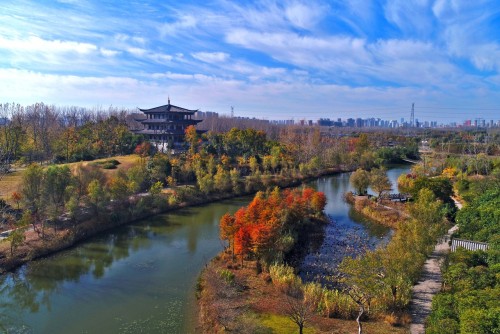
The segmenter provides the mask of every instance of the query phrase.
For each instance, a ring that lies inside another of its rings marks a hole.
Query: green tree
[[[233,192],[237,194],[241,192],[240,179],[240,175],[239,171],[235,168],[232,168],[230,172],[230,178]]]
[[[45,171],[44,175],[43,190],[43,197],[50,215],[50,218],[57,219],[62,212],[68,194],[66,189],[72,184],[72,177],[71,172],[68,166],[49,166]]]
[[[10,243],[10,254],[12,257],[14,253],[17,248],[23,244],[26,238],[25,235],[24,231],[22,228],[18,228],[13,231],[10,234],[7,239]]]
[[[87,198],[89,203],[93,209],[96,215],[99,215],[99,213],[106,204],[108,197],[105,189],[98,180],[92,180],[88,186],[88,196]]]
[[[389,179],[386,174],[386,171],[383,169],[373,169],[370,174],[370,185],[373,190],[379,195],[377,195],[379,202],[381,198],[381,197],[384,193],[388,192],[392,189],[392,185]]]
[[[368,188],[370,184],[370,173],[367,171],[358,168],[356,171],[351,174],[350,178],[350,182],[360,196],[361,195],[366,194]]]
[[[383,275],[380,255],[378,252],[368,251],[366,254],[357,258],[346,257],[339,266],[339,271],[343,274],[340,282],[343,286],[345,291],[349,296],[359,307],[359,312],[356,320],[358,325],[358,333],[362,334],[362,327],[361,318],[365,312],[370,306],[371,302],[380,294],[383,287]]]
[[[232,188],[231,187],[231,181],[229,172],[228,172],[224,169],[222,165],[218,165],[216,174],[214,176],[214,185],[216,189],[223,192],[227,191]]]
[[[126,175],[122,175],[118,174],[110,180],[108,187],[109,192],[111,199],[119,202],[123,202],[127,201],[130,195],[132,195],[137,186],[135,183],[131,182],[127,179]]]
[[[43,170],[41,166],[34,164],[30,164],[26,169],[23,174],[22,178],[21,189],[22,196],[25,207],[33,213],[37,213],[41,207],[42,201],[43,179]]]
[[[156,207],[160,207],[162,205],[163,199],[161,195],[163,189],[163,185],[162,182],[158,181],[157,182],[153,184],[149,190],[149,192],[153,199],[153,202]]]

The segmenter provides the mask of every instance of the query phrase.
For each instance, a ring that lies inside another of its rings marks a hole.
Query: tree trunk
[[[303,324],[299,324],[299,334],[303,334]]]
[[[360,305],[360,311],[357,318],[356,317],[356,321],[358,325],[358,334],[362,334],[363,333],[362,330],[362,325],[360,319],[364,312],[364,306],[362,305]]]
[[[393,306],[397,305],[396,304],[397,298],[397,286],[393,286],[391,287],[393,302]]]

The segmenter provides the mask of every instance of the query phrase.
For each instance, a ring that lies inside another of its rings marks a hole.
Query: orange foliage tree
[[[253,258],[268,264],[272,262],[281,260],[284,254],[290,247],[283,244],[292,237],[295,243],[295,237],[302,226],[307,223],[311,222],[311,217],[320,215],[326,204],[326,196],[322,193],[310,188],[298,189],[288,189],[281,191],[277,188],[266,193],[258,192],[248,206],[240,208],[234,215],[226,214],[220,220],[220,238],[228,242],[233,255],[238,255],[243,263],[244,258]]]

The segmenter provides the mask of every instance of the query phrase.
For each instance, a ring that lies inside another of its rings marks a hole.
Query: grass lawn
[[[287,316],[272,314],[265,314],[258,316],[262,324],[269,329],[269,333],[274,333],[279,334],[294,333],[292,334],[298,333],[298,326],[293,322]],[[303,333],[306,334],[313,334],[318,333],[316,329],[312,328],[306,323]]]
[[[0,198],[4,199],[7,201],[9,201],[12,193],[18,190],[20,184],[22,179],[22,175],[23,171],[21,170],[17,170],[4,176],[0,181]]]
[[[79,164],[88,165],[97,162],[101,162],[111,160],[116,160],[120,162],[116,169],[102,169],[105,175],[109,178],[116,174],[120,170],[127,170],[135,165],[139,162],[139,156],[134,154],[130,154],[132,155],[127,155],[110,157],[106,158],[98,159],[92,161],[88,161],[71,163],[67,164],[72,171]]]

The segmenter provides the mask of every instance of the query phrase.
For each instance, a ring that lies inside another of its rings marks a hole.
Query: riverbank
[[[289,296],[281,289],[274,285],[269,274],[265,272],[258,273],[258,269],[255,261],[245,261],[244,267],[232,262],[231,256],[222,251],[218,256],[213,259],[201,274],[197,289],[200,309],[199,318],[199,330],[204,333],[222,333],[234,331],[249,333],[262,332],[272,332],[289,333],[298,331],[297,325],[290,318],[290,310],[293,306]],[[331,312],[324,309],[321,313],[311,313],[307,315],[307,319],[304,329],[304,333],[339,333],[353,332],[357,327],[355,320],[345,320],[331,317],[324,312]],[[380,319],[376,321],[368,321],[363,323],[366,332],[375,334],[390,333],[407,333],[407,329],[403,327],[394,327]]]
[[[265,188],[277,186],[281,188],[293,187],[320,177],[351,171],[340,168],[328,168],[313,175],[299,176],[293,179],[278,178],[272,175],[266,183],[250,191],[205,194],[193,191],[186,195],[184,200],[177,204],[170,204],[166,195],[162,194],[161,205],[155,206],[151,203],[142,208],[145,198],[152,196],[133,196],[125,203],[110,205],[98,215],[90,213],[82,213],[81,218],[74,221],[67,221],[56,230],[46,227],[44,232],[45,236],[42,240],[31,226],[25,233],[26,241],[14,251],[13,255],[10,254],[10,246],[8,241],[0,242],[0,274],[10,271],[30,261],[47,256],[71,247],[91,237],[114,228],[157,215],[192,206],[197,206],[232,198],[253,194]],[[186,186],[181,186],[176,189],[180,190]],[[141,204],[141,210],[136,209]]]
[[[246,261],[243,267],[237,262],[233,262],[229,254],[222,252],[210,263],[199,279],[198,291],[200,310],[199,318],[200,330],[207,333],[237,331],[243,328],[252,328],[251,332],[296,332],[298,328],[290,318],[291,298],[288,291],[282,289],[282,284],[273,275],[273,270],[261,273],[254,262]],[[305,333],[332,333],[353,332],[357,327],[355,320],[358,313],[358,308],[348,295],[334,289],[330,290],[312,282],[319,282],[293,274],[294,280],[301,280],[300,286],[308,291],[309,287],[315,286],[320,299],[317,305],[307,316]],[[369,333],[407,333],[409,318],[406,314],[383,313],[371,314],[370,320],[363,319],[363,325]],[[371,225],[359,225],[353,229],[360,234],[347,234],[343,232],[346,226],[341,217],[335,218],[336,223],[329,222],[330,235],[320,239],[329,248],[336,244],[345,246],[344,256],[354,256],[356,246],[352,247],[351,242],[366,233],[363,229]],[[338,196],[329,199],[329,215],[349,210],[349,206],[342,200],[343,190]],[[320,254],[323,252],[317,246],[310,248],[302,242],[297,246],[307,248],[309,253]],[[349,184],[348,178],[344,178],[344,186]],[[366,247],[369,243],[353,244]],[[339,203],[346,208],[340,210]],[[323,268],[319,261],[315,265]],[[333,181],[330,185],[339,183]],[[338,226],[332,229],[330,225]],[[304,306],[301,301],[298,306]],[[349,218],[353,217],[349,212]],[[330,263],[334,260],[330,257]]]
[[[391,201],[389,200],[383,200],[379,202],[369,199],[368,196],[354,196],[352,194],[346,194],[346,201],[351,204],[356,211],[372,221],[385,226],[395,229],[397,228],[399,223],[406,220],[410,217],[407,212],[405,204]]]

